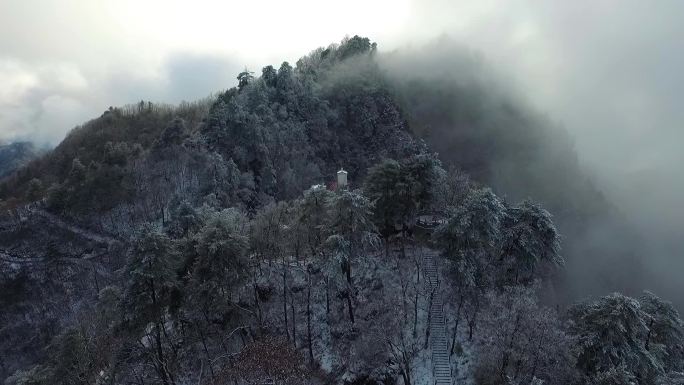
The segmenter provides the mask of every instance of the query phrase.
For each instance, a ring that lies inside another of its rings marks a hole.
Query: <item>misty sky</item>
[[[382,52],[408,45],[417,46],[444,36],[474,51],[518,88],[531,104],[568,129],[575,139],[580,159],[634,216],[641,218],[640,226],[663,225],[659,232],[681,233],[684,211],[684,152],[681,148],[684,138],[684,1],[672,0],[558,1],[426,0],[262,1],[258,2],[150,0],[0,0],[0,140],[28,139],[55,145],[72,126],[99,115],[109,106],[132,103],[141,99],[173,103],[199,98],[234,85],[236,73],[246,67],[257,72],[265,65],[295,60],[316,47],[339,41],[343,36],[359,34],[377,41]],[[669,245],[673,253],[682,253],[675,245]]]

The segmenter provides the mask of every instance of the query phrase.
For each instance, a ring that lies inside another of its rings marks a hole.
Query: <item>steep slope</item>
[[[560,291],[567,301],[615,290],[634,293],[648,286],[640,256],[647,253],[636,229],[630,226],[614,204],[598,188],[588,172],[580,165],[572,138],[563,127],[529,106],[525,94],[534,90],[520,91],[476,54],[445,38],[425,47],[391,52],[379,58],[380,66],[386,73],[392,94],[406,116],[413,133],[437,152],[445,166],[455,166],[469,174],[474,180],[491,187],[499,194],[514,202],[527,198],[542,202],[553,215],[565,239],[563,252],[567,262],[567,278]]]

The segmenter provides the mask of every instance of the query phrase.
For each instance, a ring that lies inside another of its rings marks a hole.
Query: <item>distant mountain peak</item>
[[[0,178],[5,177],[39,156],[44,152],[35,146],[32,142],[26,141],[11,142],[13,143],[0,142]]]

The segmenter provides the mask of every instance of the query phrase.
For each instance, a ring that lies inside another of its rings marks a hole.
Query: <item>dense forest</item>
[[[259,75],[246,70],[237,75],[238,85],[205,100],[173,106],[145,102],[107,109],[103,115],[74,129],[58,146],[2,179],[0,186],[0,378],[7,384],[435,384],[439,378],[435,360],[435,323],[442,322],[449,376],[456,384],[684,384],[684,323],[673,305],[648,291],[631,297],[617,292],[567,305],[561,299],[567,267],[588,250],[603,253],[581,233],[587,223],[613,215],[610,206],[580,171],[569,143],[545,131],[546,122],[498,99],[422,65],[419,56],[405,68],[380,55],[371,40],[356,36],[304,56],[295,65],[265,66]],[[348,170],[349,186],[337,185],[336,171]],[[629,251],[611,250],[610,258],[629,258]],[[402,76],[411,68],[416,76]]]

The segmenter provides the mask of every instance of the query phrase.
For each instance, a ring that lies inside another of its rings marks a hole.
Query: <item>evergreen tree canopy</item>
[[[676,351],[682,347],[681,328],[681,319],[666,305],[648,292],[641,301],[616,293],[596,300],[575,305],[569,309],[569,332],[577,338],[578,359],[577,365],[581,372],[591,378],[596,378],[599,383],[616,383],[615,378],[633,378],[635,382],[648,384],[654,383],[655,379],[671,371],[681,370],[681,361],[670,361],[668,353]]]

